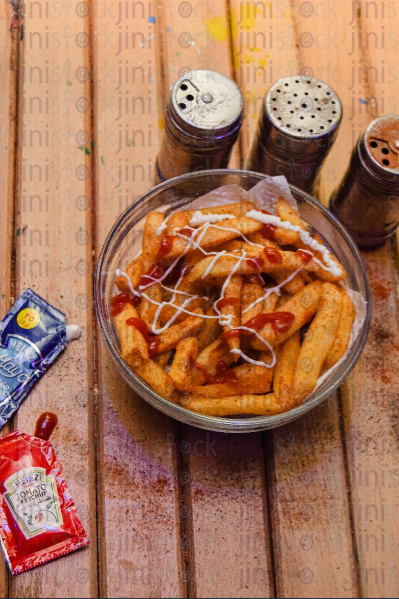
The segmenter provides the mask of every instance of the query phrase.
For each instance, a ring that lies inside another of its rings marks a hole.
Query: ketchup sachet
[[[75,506],[58,463],[51,443],[18,431],[14,431],[0,439],[0,536],[8,564],[13,574],[18,574],[83,547],[89,543],[81,522],[77,516]]]

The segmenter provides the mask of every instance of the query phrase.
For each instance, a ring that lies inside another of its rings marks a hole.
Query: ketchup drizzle
[[[311,253],[301,249],[299,249],[296,251],[296,255],[300,258],[302,262],[306,264],[312,260],[313,256]]]
[[[215,306],[219,310],[226,306],[232,306],[239,305],[240,301],[240,298],[236,297],[230,297],[228,298],[223,298],[216,301]]]
[[[162,259],[168,255],[172,249],[175,236],[165,235],[161,237],[161,241],[160,246],[157,256],[157,260],[161,260]]]
[[[136,296],[133,298],[128,295],[128,294],[122,293],[111,298],[110,302],[111,306],[111,313],[114,317],[121,313],[124,309],[126,304],[129,304],[133,306],[137,306],[141,302],[141,298]]]
[[[268,260],[270,262],[274,264],[281,264],[283,259],[282,256],[281,252],[275,248],[269,247],[265,247],[263,251],[263,252]]]

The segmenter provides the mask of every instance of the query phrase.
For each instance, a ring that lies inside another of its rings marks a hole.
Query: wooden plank
[[[83,336],[66,350],[40,381],[14,417],[14,428],[33,434],[36,420],[43,411],[53,411],[58,417],[58,425],[51,439],[91,543],[89,547],[12,579],[12,596],[97,597],[97,547],[93,413],[92,340],[92,290],[91,281],[92,259],[90,202],[91,188],[90,176],[91,168],[90,98],[89,79],[85,70],[88,64],[88,21],[85,2],[80,4],[81,12],[66,6],[60,8],[62,18],[57,19],[55,10],[44,4],[32,3],[23,6],[27,16],[22,21],[19,51],[19,124],[16,217],[16,296],[29,286],[66,313],[69,324],[75,322],[83,327]]]
[[[180,480],[189,480],[183,485],[182,500],[182,533],[187,564],[187,577],[189,596],[208,597],[264,597],[273,595],[273,582],[269,567],[269,536],[263,474],[264,467],[260,435],[234,435],[212,434],[190,427],[183,427],[180,445],[181,457]],[[203,68],[218,71],[231,77],[233,73],[228,43],[229,35],[227,16],[224,4],[182,3],[167,12],[166,23],[169,40],[168,46],[171,83],[186,70]],[[239,165],[237,148],[231,162],[231,166]],[[182,5],[186,6],[187,13],[183,13]]]
[[[213,3],[204,2],[198,3],[182,2],[177,5],[172,5],[167,8],[165,15],[166,38],[165,45],[167,53],[165,72],[168,91],[178,79],[190,70],[205,69],[217,71],[233,79],[233,68],[230,53],[229,42],[230,32],[225,2]],[[240,168],[240,156],[239,145],[238,142],[233,150],[230,162],[230,168]]]
[[[268,449],[268,471],[276,592],[280,596],[349,596],[356,595],[356,580],[353,588],[351,535],[338,405],[333,399],[314,412],[290,425],[273,431],[265,436]],[[291,15],[290,3],[286,2],[280,11],[276,6],[260,6],[248,14],[246,5],[233,4],[237,11],[241,9],[235,41],[238,64],[243,67],[241,84],[251,100],[253,118],[250,114],[246,153],[255,128],[262,98],[270,85],[276,80],[289,74],[313,72],[314,76],[322,78],[321,68],[334,60],[334,69],[339,61],[339,55],[333,56],[333,49],[308,53],[301,47],[296,51],[294,39],[309,30],[314,36],[326,33],[327,21],[300,17],[299,3],[294,3],[295,18]],[[267,48],[266,64],[259,62],[266,56],[258,51]],[[340,25],[344,24],[346,15],[340,14]]]
[[[292,434],[295,435],[294,450],[291,463],[297,464],[297,480],[287,497],[288,501],[291,494],[298,499],[302,496],[302,503],[286,503],[286,508],[293,507],[292,536],[294,552],[288,558],[296,565],[295,546],[300,547],[301,563],[297,568],[297,578],[290,584],[285,576],[283,583],[286,595],[295,592],[301,596],[357,596],[358,592],[356,562],[351,533],[351,515],[347,497],[347,489],[345,473],[345,460],[340,429],[340,412],[334,397],[299,423],[300,433],[294,422],[283,434],[285,453]],[[318,6],[315,14],[309,18],[299,0],[294,2],[295,29],[299,44],[300,62],[302,71],[326,81],[338,92],[344,106],[344,117],[337,141],[323,168],[320,189],[320,200],[326,204],[332,190],[339,181],[348,163],[351,150],[359,128],[369,121],[366,114],[352,115],[351,71],[341,56],[350,53],[350,37],[347,33],[352,7],[349,3],[339,6],[339,10],[331,10],[329,20],[317,17],[317,10],[330,10],[326,4],[325,8]],[[288,557],[283,543],[281,551],[284,559]],[[278,430],[274,436],[281,443]],[[358,53],[352,58],[360,59]],[[289,569],[287,562],[285,572]],[[297,583],[299,577],[299,590]]]
[[[187,537],[187,551],[190,560],[191,550],[194,554],[195,564],[190,563],[190,573],[196,577],[189,596],[208,597],[273,597],[273,576],[271,567],[267,505],[265,490],[263,453],[260,434],[237,435],[211,433],[188,427],[180,445],[182,452],[188,454],[186,475],[190,486],[191,502],[183,503],[183,510],[193,529],[193,538]]]
[[[397,540],[399,534],[397,484],[397,430],[398,406],[395,400],[399,391],[399,383],[395,373],[399,364],[398,329],[398,301],[397,242],[394,238],[382,248],[369,252],[362,252],[372,291],[372,324],[368,341],[358,366],[343,386],[344,422],[357,548],[362,596],[370,597],[396,597],[399,591],[398,567],[399,549]],[[357,32],[362,32],[362,37],[355,36],[354,45],[360,52],[362,63],[354,61],[356,111],[368,112],[375,116],[398,113],[397,98],[397,85],[391,76],[397,62],[397,52],[391,41],[397,37],[397,19],[390,9],[387,13],[381,3],[360,2],[358,7],[357,18]],[[359,67],[364,86],[363,91],[359,85]]]
[[[183,569],[179,535],[178,485],[175,423],[145,403],[122,381],[101,340],[101,334],[98,328],[99,349],[97,363],[98,383],[101,406],[98,425],[101,444],[98,458],[99,482],[99,517],[103,531],[100,538],[100,595],[111,597],[178,597],[186,595],[186,583],[180,574]],[[152,185],[153,168],[162,129],[159,105],[164,103],[164,83],[159,54],[164,43],[162,18],[164,6],[147,3],[121,3],[108,6],[106,13],[102,4],[94,5],[94,24],[99,36],[106,30],[108,43],[102,37],[97,44],[94,57],[95,78],[94,95],[98,104],[95,116],[96,146],[94,155],[96,171],[96,248],[98,253],[106,235],[118,215]],[[121,164],[129,173],[129,180],[120,180]]]
[[[264,96],[271,85],[279,79],[296,73],[299,68],[298,58],[295,49],[295,31],[291,13],[291,5],[290,0],[283,0],[277,3],[273,2],[243,2],[239,0],[230,0],[230,21],[233,40],[232,53],[236,81],[243,94],[246,114],[246,118],[241,131],[241,142],[244,159],[247,160],[255,134]]]
[[[4,317],[12,303],[12,258],[13,244],[14,194],[15,155],[16,133],[17,85],[18,29],[16,19],[13,20],[13,9],[10,3],[4,1],[1,5],[0,12],[0,83],[1,87],[0,102],[0,187],[1,191],[0,202],[1,217],[0,222],[0,245],[2,257],[0,268],[1,289],[0,294],[0,319]],[[9,596],[9,575],[5,560],[0,561],[0,596],[5,597]],[[8,422],[1,432],[1,436],[11,432]]]

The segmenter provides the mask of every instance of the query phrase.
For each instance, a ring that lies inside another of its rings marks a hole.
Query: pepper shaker
[[[342,117],[342,106],[339,97],[329,85],[317,79],[300,76],[289,76],[278,81],[270,88],[265,97],[258,123],[257,134],[252,146],[248,164],[249,170],[263,173],[274,176],[283,174],[289,183],[294,185],[309,193],[314,193],[319,169],[335,141]]]
[[[167,105],[165,117],[165,135],[156,161],[155,178],[156,183],[193,171],[209,169],[227,168],[233,145],[236,141],[243,118],[243,98],[236,84],[229,78],[217,72],[208,70],[195,70],[186,74],[174,85]]]
[[[350,163],[341,183],[331,196],[329,210],[344,224],[360,248],[371,248],[383,244],[388,238],[394,234],[399,222],[399,116],[389,115],[373,120],[359,139],[352,153]]]

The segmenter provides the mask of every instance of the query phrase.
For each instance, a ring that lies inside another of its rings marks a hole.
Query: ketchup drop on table
[[[34,436],[41,439],[45,440],[49,440],[58,422],[58,418],[55,413],[46,412],[41,414],[36,422]]]

